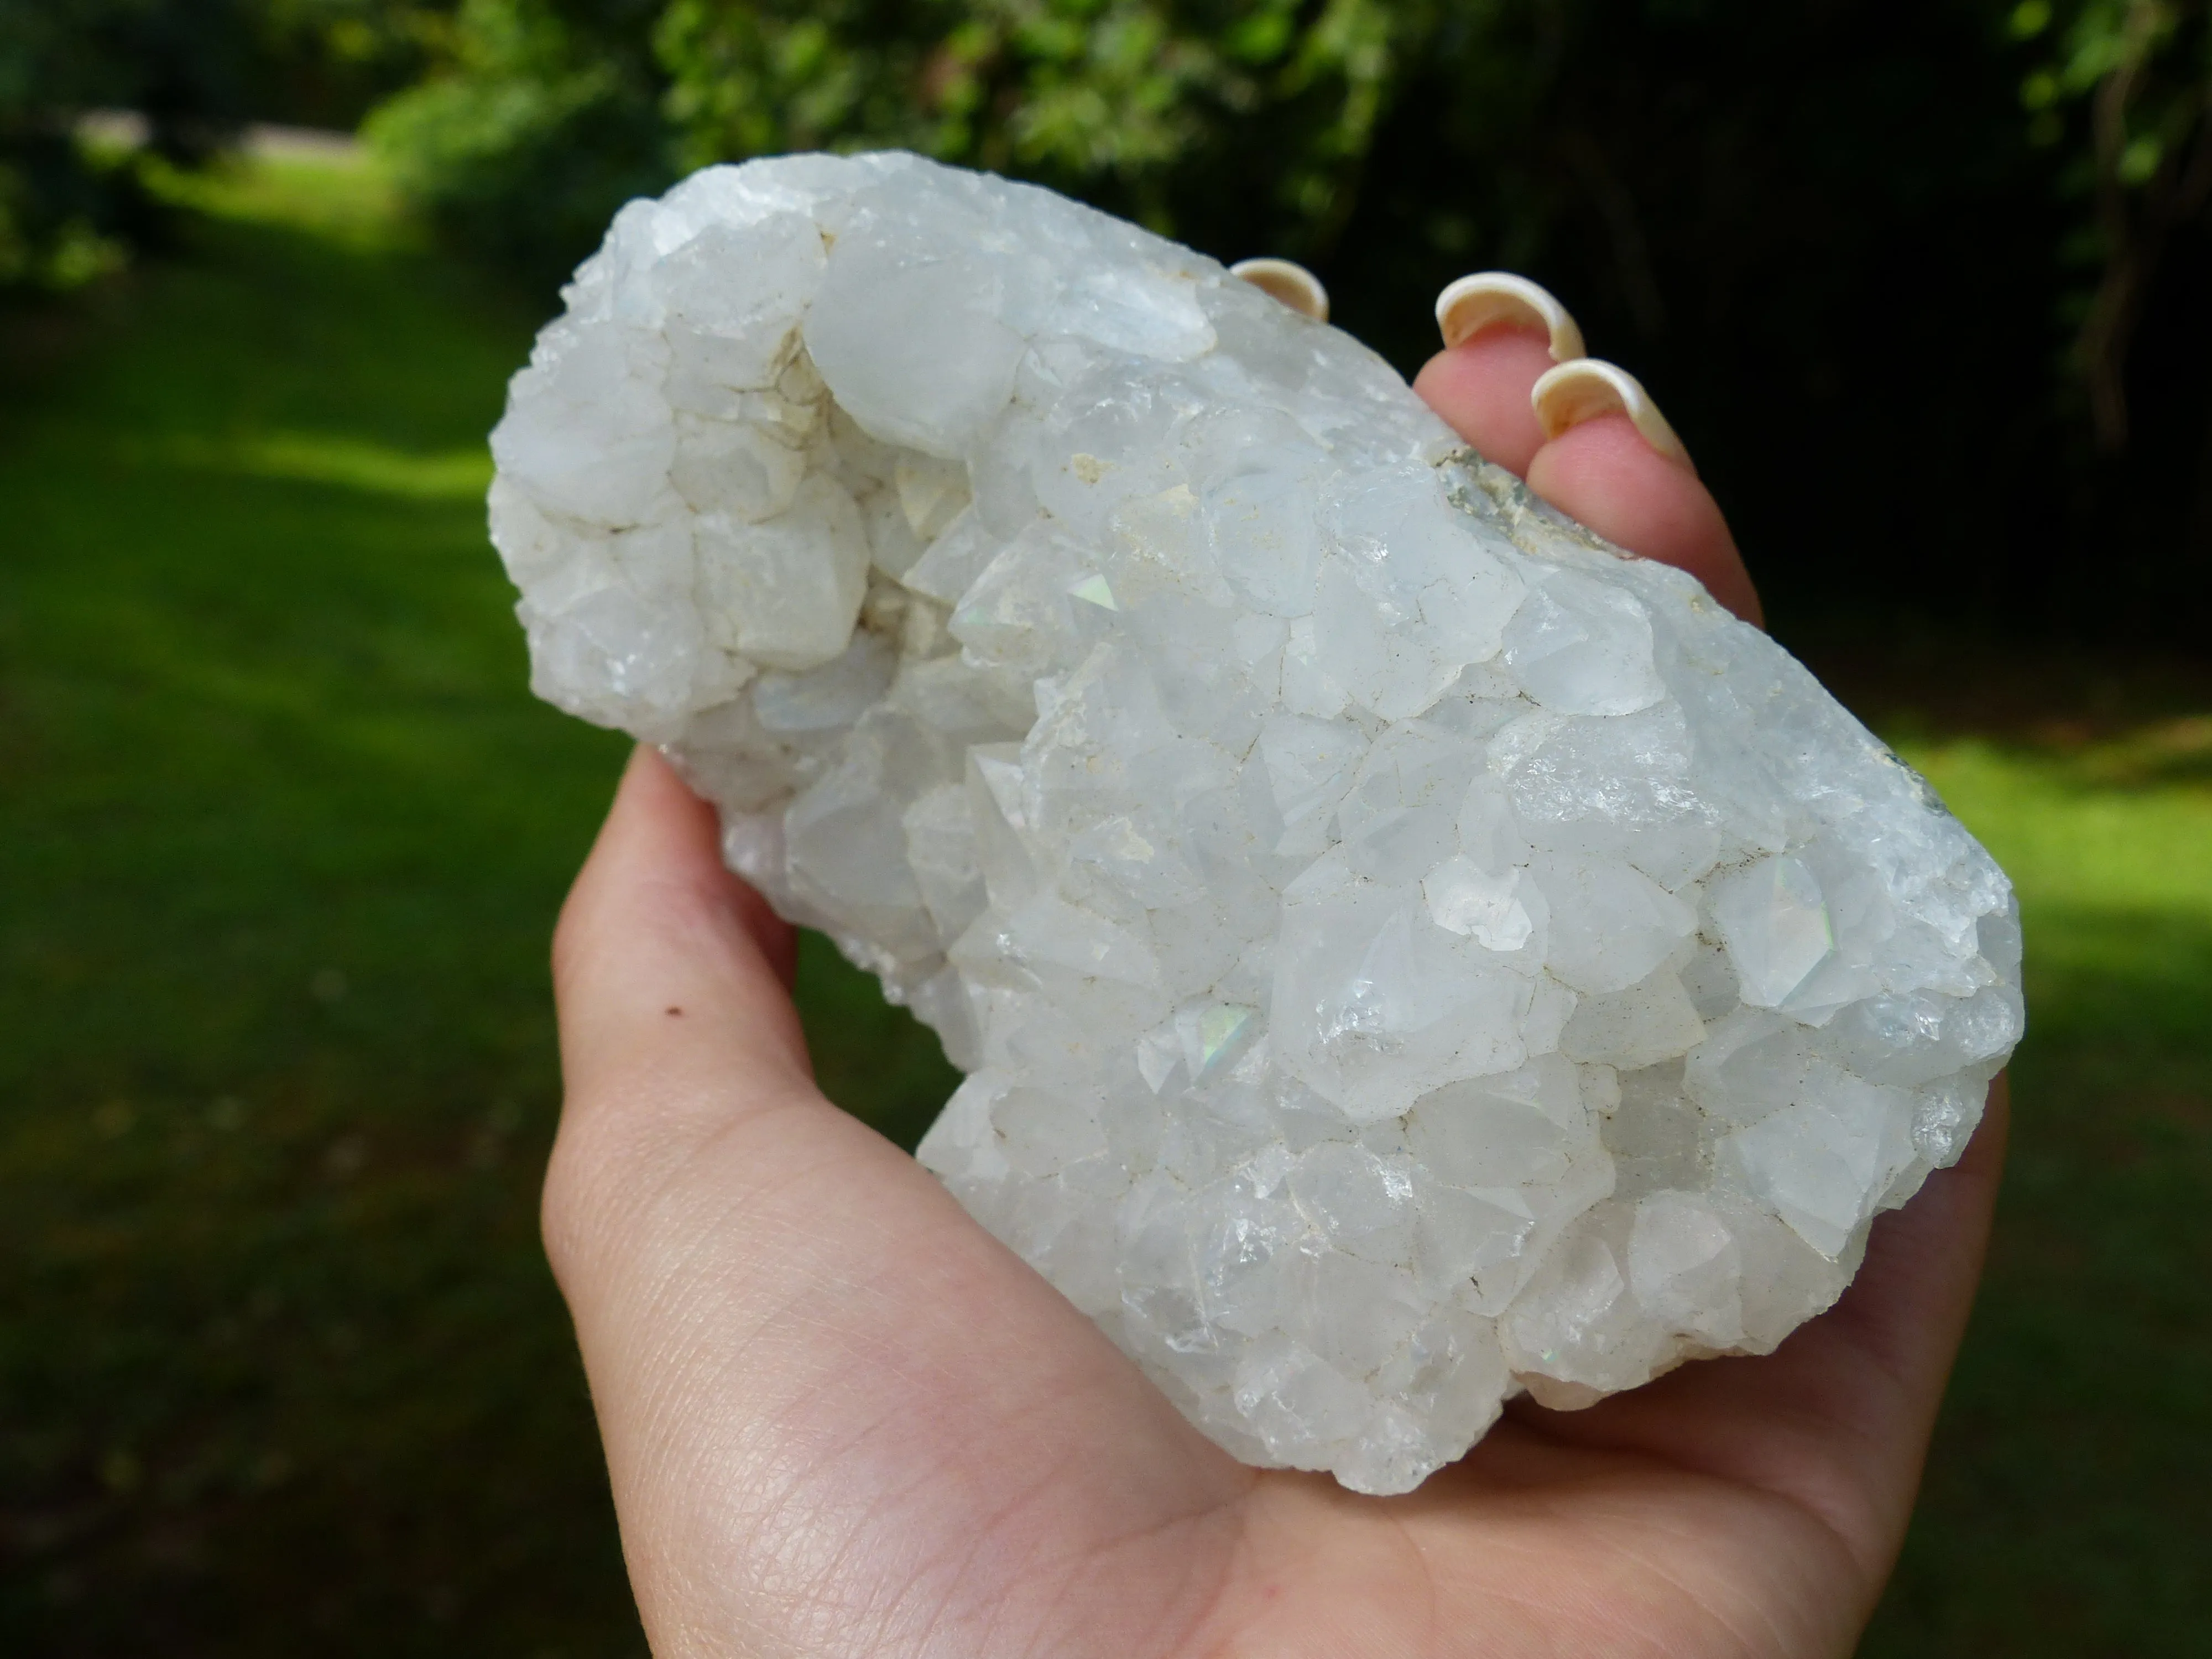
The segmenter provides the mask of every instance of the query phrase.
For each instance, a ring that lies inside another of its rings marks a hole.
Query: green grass
[[[639,1652],[582,1379],[535,1237],[535,1188],[558,1097],[543,958],[552,915],[602,812],[626,745],[532,702],[509,591],[483,538],[483,437],[538,319],[414,246],[366,173],[268,167],[201,190],[186,255],[119,291],[37,383],[12,387],[0,420],[0,1653],[613,1655]],[[825,951],[809,949],[804,976],[830,1087],[898,1132],[913,1133],[950,1086],[935,1047]]]
[[[366,172],[268,166],[188,191],[196,214],[183,256],[117,289],[0,402],[0,1652],[50,1655],[624,1655],[639,1653],[581,1377],[534,1236],[535,1188],[558,1094],[543,961],[552,914],[605,805],[624,745],[532,702],[508,591],[482,538],[483,436],[538,317],[419,247]],[[1990,1285],[1942,1426],[1920,1519],[1869,1654],[2181,1654],[2212,1649],[2212,1595],[2198,1580],[2212,1455],[2206,1183],[2212,1172],[2212,801],[2205,723],[2168,720],[2059,745],[1949,732],[1907,745],[2018,878],[2027,908],[2033,1033],[2018,1066],[2016,1150]],[[949,1085],[933,1044],[811,942],[801,994],[830,1093],[909,1141]]]
[[[2212,721],[2160,720],[2102,742],[2052,751],[1967,738],[1905,748],[2013,875],[2024,900],[2030,1032],[2014,1068],[2016,1127],[1989,1275],[1948,1400],[1905,1558],[1864,1650],[1868,1655],[2199,1655],[2212,1645],[2212,792],[2204,781]]]

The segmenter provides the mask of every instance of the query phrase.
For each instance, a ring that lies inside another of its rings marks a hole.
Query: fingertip
[[[1328,322],[1330,302],[1325,287],[1313,273],[1295,262],[1273,256],[1243,259],[1230,267],[1231,274],[1257,288],[1287,307],[1318,323]]]
[[[720,820],[714,806],[694,792],[662,752],[650,744],[639,744],[628,760],[607,819],[576,886],[582,891],[604,861],[618,880],[642,876],[690,890],[707,906],[727,909],[787,986],[795,976],[796,930],[777,915],[757,891],[729,869],[722,855]]]
[[[1714,499],[1686,461],[1656,451],[1626,413],[1614,412],[1589,417],[1539,444],[1525,475],[1531,490],[1595,532],[1627,551],[1683,569],[1698,579],[1722,605],[1744,620],[1763,626],[1763,611],[1730,531]]]
[[[721,860],[718,817],[655,749],[640,744],[630,757],[600,833],[562,908],[554,941],[554,974],[567,1051],[611,1052],[684,1021],[684,1030],[738,1022],[758,1047],[787,1052],[803,1069],[805,1054],[787,994],[795,972],[796,934],[750,886],[732,873]]]
[[[1555,365],[1547,336],[1532,328],[1500,325],[1488,327],[1433,356],[1415,378],[1414,389],[1483,458],[1522,477],[1545,441],[1529,397],[1535,382]]]
[[[1589,419],[1614,412],[1626,415],[1653,451],[1694,472],[1697,467],[1681,441],[1639,380],[1619,366],[1601,360],[1586,357],[1557,364],[1540,379],[1530,392],[1535,418],[1548,441]]]

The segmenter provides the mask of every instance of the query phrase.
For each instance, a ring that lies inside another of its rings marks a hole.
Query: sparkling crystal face
[[[722,813],[728,860],[789,918],[822,928],[934,1028],[968,1075],[920,1154],[976,1216],[1095,1319],[1212,1437],[1251,1463],[1327,1469],[1364,1492],[1405,1491],[1480,1437],[1516,1387],[1564,1406],[1638,1384],[1688,1357],[1768,1350],[1849,1282],[1874,1218],[1958,1156],[2021,1028],[2016,914],[2003,874],[1917,779],[1765,636],[1723,613],[1692,578],[1605,549],[1465,451],[1383,362],[1185,250],[1042,191],[898,156],[798,156],[708,171],[623,213],[543,335],[494,439],[493,535],[520,591],[538,691],[565,708],[663,745]]]

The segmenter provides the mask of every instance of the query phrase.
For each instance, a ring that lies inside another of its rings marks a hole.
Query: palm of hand
[[[1824,1655],[1848,1653],[1896,1553],[1941,1389],[1970,1304],[2002,1151],[1999,1109],[1964,1163],[1878,1226],[1865,1267],[1842,1304],[1765,1359],[1706,1362],[1577,1414],[1516,1405],[1468,1457],[1403,1498],[1361,1498],[1322,1477],[1245,1469],[1201,1437],[1083,1316],[967,1218],[932,1176],[818,1094],[788,995],[790,933],[720,862],[712,817],[653,755],[640,753],[564,916],[556,955],[568,1098],[546,1194],[547,1243],[575,1317],[609,1456],[627,1558],[654,1651],[665,1655]],[[1544,442],[1526,415],[1528,387],[1548,361],[1534,337],[1492,330],[1431,364],[1420,389],[1476,446],[1618,543],[1692,569],[1740,611],[1756,607],[1719,514],[1688,469],[1656,455],[1615,416]]]

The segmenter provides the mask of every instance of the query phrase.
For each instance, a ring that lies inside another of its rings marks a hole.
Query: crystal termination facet
[[[939,1033],[967,1076],[920,1152],[970,1211],[1098,1322],[1212,1439],[1249,1463],[1328,1469],[1359,1491],[1403,1492],[1480,1437],[1516,1388],[1565,1407],[1638,1384],[1689,1357],[1767,1351],[1850,1281],[1873,1219],[1960,1154],[2022,1025],[2016,911],[2003,874],[1918,780],[1761,633],[1725,615],[1690,576],[1607,549],[1467,451],[1378,357],[1182,248],[1045,191],[896,155],[798,156],[711,169],[622,213],[543,334],[494,438],[493,536],[518,586],[540,696],[661,746],[721,812],[728,861],[790,919],[822,928]]]

